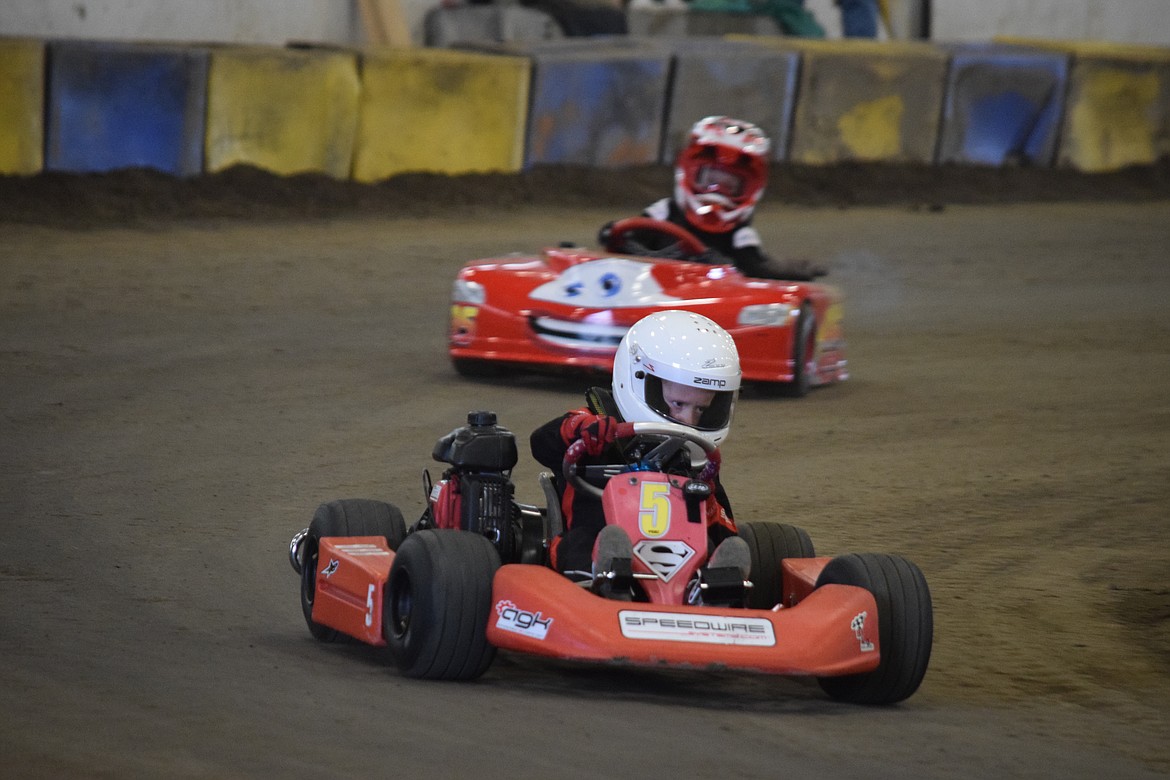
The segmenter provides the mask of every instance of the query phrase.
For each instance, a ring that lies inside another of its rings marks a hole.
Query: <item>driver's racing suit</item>
[[[534,458],[552,471],[557,489],[562,498],[561,507],[565,529],[550,545],[550,566],[563,573],[591,572],[594,542],[606,523],[600,501],[590,495],[579,492],[563,478],[562,465],[566,450],[579,435],[581,421],[595,415],[607,415],[621,422],[621,417],[608,389],[593,387],[586,392],[586,407],[573,410],[551,420],[534,430],[530,437],[530,446]],[[705,512],[710,550],[726,537],[737,534],[729,500],[716,472],[709,482],[714,490],[706,502]],[[598,456],[584,455],[581,464],[624,464],[623,446],[629,446],[630,441],[615,441]]]

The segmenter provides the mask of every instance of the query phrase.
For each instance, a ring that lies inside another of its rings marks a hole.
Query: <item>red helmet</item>
[[[750,123],[722,116],[703,118],[692,127],[686,148],[680,152],[675,169],[675,200],[692,224],[704,231],[718,233],[730,231],[749,218],[763,193],[767,181],[770,141],[761,129]]]

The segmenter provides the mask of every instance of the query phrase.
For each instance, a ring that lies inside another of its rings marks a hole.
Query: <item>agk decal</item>
[[[553,622],[553,618],[545,618],[539,611],[534,613],[517,607],[511,600],[502,600],[496,604],[497,620],[496,624],[498,628],[538,639],[544,641]]]

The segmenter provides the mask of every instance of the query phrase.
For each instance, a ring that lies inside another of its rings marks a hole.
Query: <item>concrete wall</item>
[[[322,43],[347,44],[358,42],[362,33],[355,0],[99,0],[1,0],[0,5],[0,36],[43,38],[74,38],[92,40],[219,42],[283,45],[287,42],[305,40]]]
[[[1140,44],[1170,45],[1170,2],[1160,0],[932,0],[931,9],[932,38],[937,41],[984,41],[1003,36],[1065,40],[1107,41]]]
[[[1,0],[0,5],[0,37],[67,38],[251,43],[282,45],[290,40],[358,46],[366,41],[357,0]],[[988,41],[1000,36],[1170,45],[1170,0],[886,0],[894,37],[906,37],[901,28],[921,14],[921,6],[928,2],[934,41]],[[416,45],[423,42],[423,20],[427,11],[439,4],[437,0],[397,0],[406,25]],[[840,37],[840,22],[833,0],[804,0],[831,37]]]

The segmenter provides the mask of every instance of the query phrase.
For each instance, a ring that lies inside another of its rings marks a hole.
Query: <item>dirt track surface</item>
[[[853,379],[796,401],[745,392],[725,454],[725,479],[739,518],[783,520],[805,526],[821,554],[869,550],[904,554],[923,568],[933,593],[936,627],[934,655],[921,691],[899,707],[872,709],[833,704],[810,682],[736,675],[575,667],[502,654],[480,682],[442,685],[403,679],[368,647],[314,642],[303,625],[286,544],[321,501],[352,496],[392,499],[412,521],[424,504],[420,477],[435,440],[475,408],[493,409],[520,434],[580,400],[578,382],[525,376],[496,384],[459,379],[445,359],[446,292],[460,263],[473,257],[573,240],[586,244],[615,209],[514,203],[505,211],[479,205],[450,216],[136,220],[110,228],[38,218],[0,224],[0,498],[6,551],[0,564],[0,751],[7,776],[232,777],[422,776],[427,777],[1165,777],[1170,775],[1170,518],[1170,198],[1122,202],[826,209],[770,202],[757,219],[766,244],[782,254],[815,258],[844,292]],[[521,500],[539,502],[535,465],[524,450],[515,474]]]

